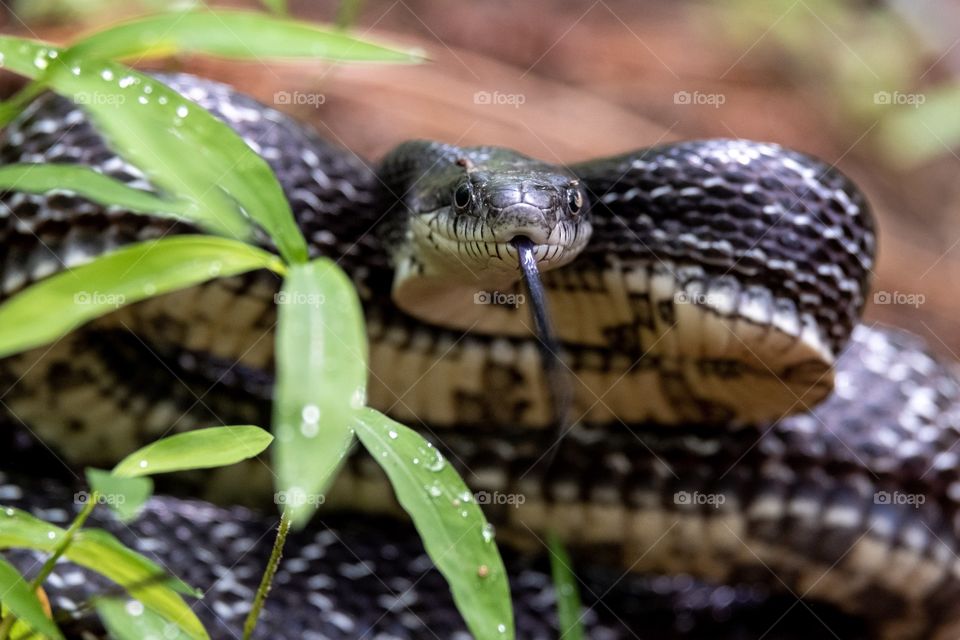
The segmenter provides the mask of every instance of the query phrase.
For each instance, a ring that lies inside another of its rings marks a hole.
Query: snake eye
[[[472,185],[468,182],[460,184],[455,191],[453,200],[456,208],[462,210],[467,208],[471,202],[472,198]]]
[[[576,214],[580,212],[583,204],[583,196],[579,189],[568,190],[568,205],[571,213]]]

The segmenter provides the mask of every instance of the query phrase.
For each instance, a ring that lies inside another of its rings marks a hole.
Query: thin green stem
[[[286,509],[281,514],[278,531],[270,557],[259,586],[251,609],[244,623],[243,640],[251,639],[280,562],[283,550],[291,522]]]
[[[88,500],[66,531],[60,542],[45,562],[40,571],[31,581],[30,586],[31,591],[35,591],[43,583],[53,570],[56,563],[66,551],[72,542],[75,535],[83,526],[95,507],[100,498],[100,493],[91,490]]]

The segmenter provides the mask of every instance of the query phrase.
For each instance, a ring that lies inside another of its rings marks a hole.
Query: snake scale
[[[183,75],[163,75],[143,82],[164,82],[230,124],[275,170],[313,254],[335,257],[353,279],[363,300],[370,340],[370,404],[423,431],[485,499],[499,539],[510,544],[520,638],[553,637],[549,579],[526,560],[549,528],[557,530],[587,564],[590,637],[792,637],[957,637],[960,633],[959,487],[955,447],[960,435],[960,387],[949,367],[932,356],[920,339],[900,331],[858,324],[874,260],[875,228],[859,189],[831,166],[776,145],[737,140],[681,142],[567,166],[544,163],[509,150],[418,141],[401,143],[375,166],[322,139],[292,119],[218,83]],[[8,422],[30,432],[70,465],[106,465],[164,432],[238,421],[268,423],[277,278],[258,271],[126,307],[55,344],[0,363]],[[381,539],[383,527],[343,518],[296,540],[267,614],[263,637],[457,638],[464,633],[442,585],[426,568],[419,548],[408,537]],[[0,300],[35,282],[130,242],[195,230],[188,225],[101,207],[62,190],[42,196],[9,191],[0,210]],[[224,638],[236,632],[258,570],[250,557],[233,566],[238,549],[270,526],[250,512],[158,497],[138,524],[134,544],[202,583],[217,578],[204,612]],[[84,163],[136,187],[155,192],[147,176],[117,157],[75,104],[46,95],[36,100],[0,138],[1,161]],[[572,426],[558,445],[549,395],[519,280],[516,238],[532,241],[572,384]],[[330,495],[329,502],[387,514],[398,509],[373,461],[354,455]],[[269,473],[255,462],[192,479],[208,496],[222,501],[269,491]],[[0,486],[5,501],[47,510],[59,490],[29,486],[20,477]],[[54,602],[70,612],[86,582],[66,566],[52,585]],[[175,540],[199,545],[200,561],[170,544]],[[746,623],[724,630],[718,619],[745,617]],[[658,627],[657,606],[671,621]]]

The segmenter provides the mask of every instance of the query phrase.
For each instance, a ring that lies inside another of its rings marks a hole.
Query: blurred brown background
[[[485,0],[479,1],[369,0],[342,8],[336,1],[290,0],[289,11],[295,16],[329,23],[356,8],[353,33],[422,49],[431,61],[419,66],[260,64],[181,58],[164,64],[225,80],[312,123],[321,134],[372,160],[404,138],[429,137],[464,144],[503,144],[549,160],[564,161],[615,153],[675,139],[722,136],[771,140],[817,155],[852,176],[864,188],[876,211],[880,228],[879,261],[866,320],[897,324],[927,336],[935,349],[960,359],[960,301],[954,293],[960,281],[960,8],[951,1],[727,0],[721,3],[660,0]],[[173,3],[96,0],[30,0],[13,4],[4,19],[3,31],[67,41],[84,28]],[[255,7],[255,1],[208,4]]]

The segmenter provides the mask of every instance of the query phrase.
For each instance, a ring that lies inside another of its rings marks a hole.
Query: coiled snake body
[[[560,168],[503,149],[411,141],[398,146],[374,169],[280,114],[222,85],[178,74],[158,78],[231,124],[275,169],[313,253],[334,256],[355,280],[365,305],[371,345],[370,403],[425,431],[459,468],[478,495],[515,497],[508,505],[492,498],[488,513],[502,539],[531,547],[551,527],[597,562],[639,572],[694,576],[712,583],[756,585],[792,598],[826,602],[888,638],[960,635],[957,497],[958,383],[913,336],[858,324],[873,263],[874,235],[868,207],[859,191],[831,166],[774,145],[732,139],[678,143]],[[239,420],[268,422],[276,278],[257,272],[127,307],[50,347],[3,362],[7,411],[71,464],[107,464],[165,431]],[[0,298],[125,243],[186,231],[186,225],[99,207],[73,195],[8,193],[0,210]],[[3,162],[81,162],[149,191],[149,179],[113,154],[76,105],[44,96],[4,133],[0,152]],[[548,292],[564,360],[573,374],[573,428],[556,444],[552,410],[519,280],[515,238],[532,241]],[[323,637],[335,637],[338,619],[343,636],[424,637],[421,622],[364,599],[389,615],[373,623],[327,593],[320,604],[282,600],[289,607],[317,606],[324,618]],[[331,497],[375,511],[396,509],[373,463],[353,458]],[[313,564],[288,580],[315,595],[324,578],[342,585],[361,578],[332,568],[325,574]],[[160,500],[153,508],[170,519],[220,520],[213,508]],[[595,638],[642,632],[643,623],[626,610],[612,613],[619,626],[596,621]],[[238,471],[204,479],[204,486],[223,500]],[[520,637],[543,637],[546,628],[520,616]],[[263,470],[247,467],[244,492],[254,491]],[[232,622],[240,614],[223,603],[217,615]],[[217,552],[230,531],[210,532]],[[538,464],[555,447],[554,464]],[[234,513],[241,530],[250,517]]]

